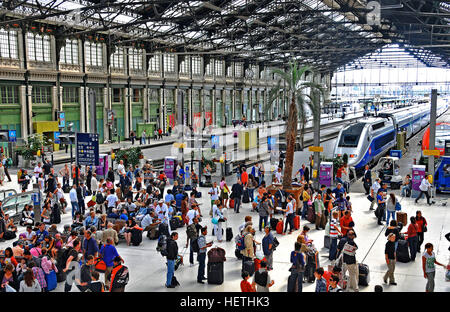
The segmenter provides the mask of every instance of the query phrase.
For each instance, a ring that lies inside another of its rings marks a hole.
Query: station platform
[[[176,230],[179,234],[178,245],[180,254],[184,256],[184,264],[174,273],[181,285],[175,289],[168,289],[164,287],[166,272],[166,260],[156,250],[157,241],[148,239],[144,234],[141,246],[129,246],[123,241],[117,245],[118,252],[124,260],[130,271],[130,281],[126,288],[127,292],[136,292],[140,291],[151,292],[181,291],[186,292],[221,292],[225,291],[240,292],[241,270],[242,262],[234,256],[234,241],[218,243],[216,237],[211,235],[213,225],[209,216],[210,202],[207,188],[199,188],[203,196],[199,200],[203,217],[201,224],[208,226],[208,232],[207,241],[214,240],[214,245],[225,249],[227,260],[224,264],[224,283],[220,285],[197,284],[196,279],[198,264],[192,267],[189,266],[189,250],[184,248],[186,243],[186,236],[185,227]],[[369,203],[364,193],[351,191],[350,195],[353,206],[353,216],[357,237],[355,241],[359,248],[356,253],[357,261],[369,265],[370,271],[370,282],[368,287],[360,287],[360,292],[372,292],[375,285],[382,285],[385,292],[424,292],[426,281],[423,276],[420,253],[414,262],[404,263],[397,263],[395,274],[397,286],[389,286],[383,283],[383,276],[387,269],[384,258],[384,248],[386,241],[384,234],[385,226],[378,226],[373,211],[369,211]],[[428,231],[425,235],[425,243],[432,242],[438,261],[445,264],[449,262],[449,243],[443,236],[450,231],[450,203],[446,206],[439,205],[427,206],[423,199],[417,206],[411,198],[401,198],[402,210],[410,216],[415,215],[415,210],[421,210],[428,223]],[[274,255],[274,270],[269,273],[275,283],[270,289],[271,292],[286,292],[290,265],[290,253],[293,249],[297,237],[302,231],[298,230],[289,235],[282,236],[274,233],[280,243]],[[243,204],[238,215],[229,209],[227,226],[232,228],[235,236],[246,215],[252,216],[256,231],[256,240],[261,242],[264,234],[258,231],[258,213],[252,213],[250,204]],[[316,231],[315,226],[307,221],[301,221],[301,228],[307,224],[311,229],[309,236],[320,253],[320,265],[326,269],[330,263],[328,259],[328,249],[323,248],[324,230]],[[445,281],[445,270],[437,265],[435,292],[450,292],[450,283]],[[66,214],[62,215],[62,222],[57,228],[62,231],[63,225],[71,223],[69,206]],[[315,284],[304,283],[303,292],[314,292]],[[0,250],[12,245],[12,241],[0,242]],[[62,292],[64,288],[64,283],[59,283],[55,292]],[[13,181],[7,186],[19,189],[14,176]],[[450,202],[449,197],[440,196],[439,201]],[[24,227],[19,227],[19,233],[24,231]],[[77,288],[73,287],[72,292],[78,292]],[[66,199],[69,200],[69,194],[65,194]],[[394,191],[398,196],[400,191]],[[279,214],[275,217],[281,218]]]

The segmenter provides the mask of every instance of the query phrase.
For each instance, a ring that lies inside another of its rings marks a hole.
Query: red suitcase
[[[283,230],[283,220],[280,220],[277,225],[276,228],[277,235],[278,234],[282,234]]]
[[[235,200],[231,199],[229,201],[229,207],[230,209],[234,209],[234,201]]]
[[[297,215],[294,218],[294,226],[295,230],[298,230],[300,227],[300,217],[301,216]]]

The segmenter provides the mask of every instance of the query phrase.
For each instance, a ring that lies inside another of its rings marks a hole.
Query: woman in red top
[[[250,274],[248,272],[244,271],[242,273],[242,277],[243,279],[240,284],[241,290],[243,292],[256,292],[255,288],[254,287],[248,280],[250,278]]]
[[[418,228],[417,235],[418,240],[417,249],[417,253],[420,253],[420,249],[422,244],[424,240],[424,227],[428,226],[427,225],[427,222],[425,218],[422,215],[421,211],[416,211],[416,223]]]
[[[410,225],[409,225],[406,233],[403,233],[408,235],[408,241],[410,252],[411,261],[415,261],[415,259],[417,251],[417,244],[418,246],[417,237],[418,228],[417,226],[415,217],[411,217],[410,220]]]

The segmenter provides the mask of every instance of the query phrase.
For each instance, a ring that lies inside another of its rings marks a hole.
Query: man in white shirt
[[[106,198],[108,209],[107,207],[107,212],[108,214],[111,213],[113,208],[116,208],[117,204],[119,200],[117,196],[115,195],[114,190],[115,189],[111,189],[110,192],[110,193]]]
[[[286,219],[284,232],[281,234],[284,235],[286,234],[288,223],[290,228],[288,235],[289,234],[291,234],[294,229],[295,231],[294,222],[294,216],[295,218],[293,199],[291,195],[287,198],[288,205],[287,203],[286,209],[282,210],[283,211],[286,213]]]
[[[159,200],[158,202],[158,206],[156,206],[155,211],[159,220],[161,220],[162,223],[168,224],[169,219],[168,214],[168,208],[166,204],[165,204],[163,200]]]
[[[69,193],[71,203],[72,207],[72,220],[75,216],[75,212],[79,210],[78,199],[76,189],[77,188],[76,184],[73,184],[71,191]]]
[[[211,205],[210,216],[212,216],[212,208],[214,204],[215,201],[219,199],[220,190],[218,186],[217,187],[217,182],[214,182],[213,185],[212,189],[211,187],[208,193],[209,194],[211,195]]]
[[[96,178],[96,174],[95,171],[92,175],[91,181],[91,185],[92,195],[95,195],[98,190],[98,182]]]
[[[281,169],[280,166],[275,174],[275,183],[282,183],[282,176]]]
[[[37,165],[34,169],[34,172],[36,180],[37,183],[39,176],[39,174],[43,172],[41,165],[41,164],[39,161]]]
[[[126,173],[125,168],[123,164],[123,160],[120,160],[119,164],[117,168],[117,173],[118,171],[119,176],[125,175]]]
[[[198,211],[198,206],[194,205],[192,209],[191,209],[187,212],[186,216],[188,219],[188,225],[190,225],[192,224],[195,217],[200,215]]]
[[[374,210],[374,208],[373,208],[376,202],[376,197],[378,193],[378,191],[381,187],[380,183],[381,181],[378,177],[373,183],[371,187],[371,195],[374,199],[371,204],[369,210]]]
[[[427,178],[427,176],[425,176],[422,180],[420,185],[419,188],[421,192],[419,196],[416,198],[415,202],[417,205],[419,198],[420,200],[422,196],[424,193],[427,199],[427,204],[431,206],[433,204],[431,203],[430,202],[430,196],[428,192],[429,188],[430,190],[431,185]]]

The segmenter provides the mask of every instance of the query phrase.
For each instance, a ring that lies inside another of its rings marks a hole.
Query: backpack
[[[115,287],[116,288],[120,288],[124,287],[128,284],[129,278],[129,272],[127,267],[125,266],[121,266],[123,267],[119,269],[116,274],[113,283]]]
[[[192,239],[191,240],[191,247],[193,252],[198,253],[200,250],[198,243],[198,238],[196,237]]]
[[[96,198],[95,202],[100,205],[101,204],[103,204],[104,200],[104,198],[102,194],[102,192],[101,194],[100,192],[96,194]]]
[[[247,234],[241,236],[240,237],[236,244],[236,250],[237,248],[240,252],[241,251],[245,249],[245,237]]]
[[[260,272],[259,270],[255,272],[255,281],[259,286],[266,287],[268,279],[268,274],[265,270],[265,272]]]
[[[163,235],[160,235],[159,239],[158,237],[158,243],[156,249],[160,252],[163,257],[164,255],[164,257],[168,255],[167,246],[167,236]]]
[[[195,226],[195,225],[193,222],[191,225],[187,226],[186,231],[187,237],[192,240],[197,237],[197,232]]]

